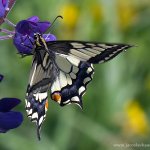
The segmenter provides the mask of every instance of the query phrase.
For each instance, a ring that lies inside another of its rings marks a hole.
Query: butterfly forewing
[[[48,42],[47,44],[50,49],[56,53],[63,54],[70,56],[74,56],[75,57],[81,61],[86,61],[93,64],[102,63],[107,61],[113,58],[119,54],[121,52],[131,47],[131,45],[123,44],[115,44],[101,43],[91,42],[73,41],[55,41],[51,42]]]
[[[37,127],[37,132],[39,140],[40,138],[40,134],[39,132],[42,124],[46,116],[46,112],[48,108],[47,92],[50,86],[52,79],[53,81],[54,76],[52,72],[54,72],[53,69],[52,63],[48,53],[47,53],[44,51],[40,51],[34,55],[32,66],[30,74],[29,83],[27,90],[26,97],[26,108],[27,114],[31,121],[36,123]]]

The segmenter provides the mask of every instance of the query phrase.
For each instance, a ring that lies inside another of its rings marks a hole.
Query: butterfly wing
[[[47,91],[49,88],[54,76],[53,73],[51,73],[53,69],[51,59],[48,53],[47,53],[43,50],[44,51],[40,51],[34,55],[31,72],[30,73],[29,84],[27,89],[26,98],[26,108],[27,114],[31,121],[36,123],[37,127],[37,132],[39,140],[40,138],[40,129],[42,124],[45,119],[46,115],[46,112],[48,108]]]
[[[79,59],[72,56],[67,56],[56,54],[55,60],[55,64],[58,69],[58,75],[53,83],[51,87],[51,98],[62,106],[69,104],[74,103],[81,107],[82,109],[82,96],[85,92],[87,85],[92,79],[92,78],[94,71],[94,70],[91,64],[87,62],[83,62],[79,60]]]
[[[113,58],[119,54],[121,52],[126,49],[131,47],[130,45],[122,44],[106,44],[89,42],[73,41],[56,41],[52,42],[47,43],[49,50],[55,53],[55,65],[58,69],[59,71],[58,75],[53,83],[51,87],[51,98],[62,106],[72,103],[74,103],[78,105],[82,108],[82,97],[85,92],[87,88],[88,83],[91,81],[94,73],[94,69],[92,66],[92,64],[102,63],[107,61]]]
[[[72,56],[76,57],[77,58],[82,61],[86,61],[93,64],[102,63],[108,61],[116,56],[123,51],[133,46],[125,44],[119,44],[101,43],[92,42],[74,41],[51,41],[53,42],[48,42],[47,44],[50,49],[56,53]]]
[[[34,55],[30,76],[29,83],[27,90],[26,99],[26,109],[28,116],[31,120],[31,121],[36,122],[38,138],[40,139],[40,133],[41,126],[46,116],[46,112],[48,108],[47,93],[48,89],[51,89],[51,98],[56,101],[62,106],[72,103],[79,105],[82,109],[82,97],[86,90],[88,84],[92,79],[94,73],[94,69],[92,65],[93,64],[101,63],[109,60],[113,58],[119,54],[119,53],[128,48],[132,46],[128,45],[122,44],[107,44],[86,42],[74,41],[55,41],[53,42],[47,42],[45,47],[36,47],[38,49]]]

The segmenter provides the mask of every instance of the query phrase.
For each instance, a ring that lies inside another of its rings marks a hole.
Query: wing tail
[[[47,92],[44,93],[42,93],[30,94],[30,95],[26,97],[26,108],[27,114],[31,121],[36,123],[37,129],[37,136],[40,141],[40,133],[41,127],[46,116],[46,112],[48,109],[48,103],[47,96]]]

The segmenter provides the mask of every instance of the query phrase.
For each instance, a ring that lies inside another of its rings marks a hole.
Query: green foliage
[[[114,144],[137,143],[146,143],[150,137],[149,131],[150,97],[150,63],[149,59],[150,53],[149,49],[150,41],[150,22],[149,18],[150,12],[150,2],[145,0],[141,1],[117,0],[103,0],[99,1],[95,0],[79,1],[74,2],[59,0],[61,1],[49,0],[42,1],[32,0],[31,2],[18,0],[8,17],[12,22],[16,23],[20,20],[25,19],[34,15],[40,16],[41,20],[49,20],[51,23],[57,15],[64,15],[64,20],[58,20],[51,31],[59,39],[70,39],[85,40],[127,43],[137,46],[120,55],[116,58],[105,64],[95,66],[95,75],[92,83],[90,84],[86,94],[83,98],[84,107],[83,111],[76,106],[69,105],[63,108],[49,99],[49,109],[47,113],[47,117],[42,129],[42,139],[39,143],[36,136],[36,130],[34,124],[30,122],[26,115],[24,107],[24,100],[32,58],[28,57],[21,59],[11,41],[0,41],[0,73],[4,75],[5,79],[0,85],[0,97],[16,97],[21,99],[22,103],[19,109],[24,113],[24,122],[22,126],[5,134],[0,134],[0,150],[25,150],[29,149],[36,150],[69,150],[80,149],[93,150],[103,149],[107,150],[120,149],[120,147],[115,147]],[[134,104],[135,100],[139,105],[128,107],[128,104]],[[68,16],[70,12],[73,16]],[[137,146],[132,149],[138,149]],[[127,150],[131,147],[126,147]]]

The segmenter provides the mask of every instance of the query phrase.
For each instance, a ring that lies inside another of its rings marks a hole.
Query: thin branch
[[[5,40],[10,39],[14,36],[12,35],[8,35],[6,36],[0,36],[0,40]]]
[[[1,32],[11,35],[10,34],[14,35],[15,33],[16,32],[5,29],[0,29],[0,33]]]
[[[11,26],[14,27],[15,27],[17,26],[6,18],[4,19],[5,23],[6,23]]]

